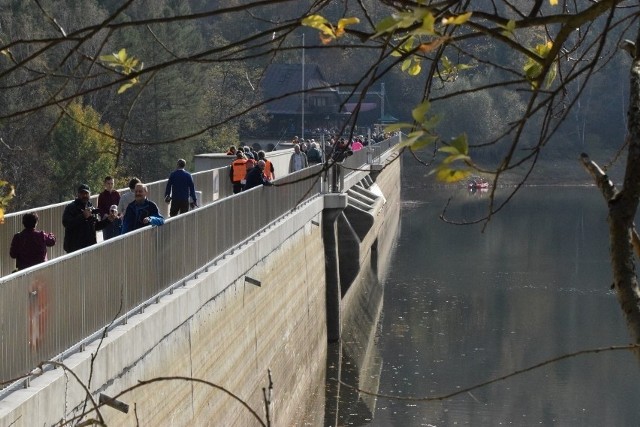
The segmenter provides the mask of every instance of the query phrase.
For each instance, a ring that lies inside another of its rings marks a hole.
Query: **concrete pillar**
[[[370,175],[374,182],[378,179],[377,178],[383,170],[384,169],[384,165],[376,164],[371,164],[370,167]]]
[[[341,311],[341,296],[338,242],[338,232],[337,219],[347,205],[347,196],[344,194],[329,194],[324,196],[325,203],[322,215],[322,232],[325,256],[326,298],[327,337],[329,342],[335,342],[340,339],[341,323],[340,315]]]

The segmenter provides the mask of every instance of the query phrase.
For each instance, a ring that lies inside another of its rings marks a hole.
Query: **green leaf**
[[[373,38],[378,37],[383,34],[394,31],[397,27],[398,21],[395,16],[388,16],[376,24],[375,28],[376,32],[372,37]]]
[[[412,115],[413,119],[417,122],[421,122],[425,119],[426,115],[430,108],[430,101],[426,100],[412,110]]]
[[[429,12],[424,16],[422,25],[420,29],[422,33],[429,35],[434,35],[436,34],[435,29],[435,18],[432,13]]]
[[[506,25],[497,25],[504,30],[501,33],[503,36],[510,37],[512,36],[514,31],[516,27],[516,21],[514,20],[509,20]]]
[[[419,62],[418,61],[414,61],[416,62],[409,68],[408,73],[409,75],[414,76],[418,75],[419,74],[421,70],[421,66]]]
[[[400,144],[398,144],[399,149],[400,148],[404,147],[408,147],[412,145],[418,138],[417,136],[413,136],[415,137],[410,137],[404,138]]]
[[[415,139],[422,136],[425,133],[424,130],[415,130],[417,131],[410,132],[408,135],[409,138],[411,138]]]
[[[459,154],[457,155],[453,155],[447,156],[444,160],[443,158],[442,164],[446,164],[447,165],[457,161],[465,161],[465,162],[470,160],[470,157],[465,155]]]
[[[106,62],[111,63],[116,62],[115,55],[113,54],[109,55],[105,55],[99,56],[99,60],[103,62]]]
[[[130,88],[136,84],[137,82],[133,80],[129,80],[131,81],[122,85],[121,85],[117,92],[118,94],[122,94],[123,93]]]
[[[450,168],[446,167],[440,167],[436,169],[436,177],[438,181],[450,183],[458,182],[468,177],[472,173],[468,170]]]
[[[416,151],[437,141],[439,137],[431,135],[427,135],[417,139],[411,144],[411,148]]]
[[[549,88],[550,87],[557,76],[557,63],[553,63],[550,67],[545,78],[544,86],[545,88]]]
[[[414,47],[415,41],[415,37],[409,37],[399,48],[400,52],[403,53],[407,53],[413,49]]]
[[[439,153],[440,152],[451,154],[459,154],[459,151],[454,147],[448,146],[445,146],[438,148]]]
[[[399,122],[401,123],[388,124],[390,125],[385,126],[385,132],[389,132],[389,133],[404,129],[411,128],[412,126],[411,124],[407,123]]]
[[[450,142],[450,146],[456,149],[458,153],[460,153],[466,155],[468,154],[468,142],[466,133],[463,133]]]
[[[412,64],[412,60],[413,59],[410,58],[406,59],[402,62],[401,69],[403,71],[407,71],[411,65]]]
[[[427,119],[426,117],[421,123],[421,126],[425,129],[430,130],[435,128],[440,122],[443,116],[441,115],[435,115]]]

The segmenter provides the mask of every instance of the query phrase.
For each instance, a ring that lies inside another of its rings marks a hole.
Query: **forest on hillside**
[[[508,142],[500,142],[504,125],[517,121],[527,102],[526,92],[506,85],[491,87],[490,83],[513,74],[506,68],[484,66],[492,62],[517,63],[522,59],[507,48],[472,40],[448,60],[465,65],[460,71],[441,76],[434,85],[433,74],[421,77],[405,72],[391,54],[380,60],[380,51],[355,35],[335,43],[324,44],[316,29],[300,26],[300,18],[319,11],[329,20],[358,16],[362,33],[399,9],[387,1],[324,1],[186,0],[101,0],[32,1],[0,0],[0,178],[14,185],[17,193],[9,210],[18,210],[71,199],[78,184],[85,181],[97,193],[105,175],[114,175],[120,188],[133,175],[147,182],[165,178],[174,167],[176,158],[191,160],[194,154],[220,151],[249,137],[262,137],[270,119],[265,109],[259,83],[269,64],[301,62],[303,32],[306,64],[318,64],[326,80],[344,91],[364,92],[386,86],[386,111],[402,121],[410,121],[414,107],[421,101],[428,83],[434,110],[442,117],[437,129],[445,140],[465,131],[472,147],[486,141],[498,141],[478,152],[476,159],[498,162]],[[617,44],[611,41],[601,55],[606,58],[591,77],[589,89],[582,92],[550,142],[545,156],[563,158],[585,150],[615,150],[624,136],[626,84],[629,58],[616,54]],[[475,1],[477,9],[496,7],[493,1]],[[534,41],[546,36],[533,29],[524,36]],[[503,3],[502,9],[530,3],[523,0]],[[345,134],[358,123],[356,115],[346,122]],[[566,84],[565,91],[579,90],[581,81]],[[105,57],[120,55],[119,69]]]

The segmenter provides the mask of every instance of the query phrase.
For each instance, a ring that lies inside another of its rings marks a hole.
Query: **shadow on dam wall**
[[[304,418],[300,424],[318,426],[367,425],[374,419],[377,401],[376,396],[358,391],[357,388],[377,394],[383,365],[383,361],[376,345],[376,338],[379,333],[382,315],[384,290],[383,282],[393,256],[395,243],[400,227],[399,211],[391,213],[385,227],[381,229],[367,262],[362,266],[358,279],[350,286],[347,297],[351,300],[345,306],[340,341],[328,343],[326,365],[323,377],[319,378],[316,390],[308,404]]]

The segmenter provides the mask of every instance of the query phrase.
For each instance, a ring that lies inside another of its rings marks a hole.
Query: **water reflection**
[[[369,293],[371,312],[350,317],[342,345],[330,347],[326,378],[335,378],[384,395],[417,397],[440,396],[519,370],[560,355],[585,349],[625,344],[630,340],[615,296],[610,289],[611,273],[609,264],[606,212],[601,196],[594,188],[527,188],[481,232],[481,226],[450,226],[437,219],[452,192],[443,189],[413,191],[404,197],[401,214],[402,226],[382,295],[375,285]],[[607,352],[571,358],[446,400],[431,402],[402,401],[380,397],[373,399],[328,380],[324,412],[307,425],[430,426],[470,425],[475,426],[617,426],[638,425],[640,407],[634,403],[640,396],[639,366],[637,360],[628,352]],[[485,214],[487,200],[460,188],[447,213],[468,221]]]
[[[623,319],[614,296],[609,289],[611,274],[609,265],[606,214],[601,196],[592,188],[530,188],[525,191],[499,215],[493,218],[486,232],[480,233],[480,226],[465,227],[446,225],[437,219],[451,191],[418,192],[403,204],[401,233],[391,272],[385,283],[382,332],[377,345],[384,361],[379,393],[404,396],[432,396],[441,395],[515,371],[558,355],[583,349],[627,343],[628,339]],[[437,403],[416,403],[379,398],[373,420],[368,425],[382,426],[453,425],[637,425],[640,409],[628,402],[640,396],[637,362],[629,353],[615,352],[574,358]],[[468,220],[481,216],[486,208],[485,201],[463,196],[457,198],[447,213]]]
[[[382,286],[373,271],[368,268],[358,287],[352,287],[353,295],[357,300],[348,305],[352,308],[344,313],[344,320],[341,340],[337,343],[329,344],[327,360],[327,386],[324,421],[324,426],[350,425],[355,426],[366,425],[372,420],[375,413],[377,400],[374,395],[362,393],[353,388],[347,387],[340,383],[339,379],[344,383],[353,385],[362,390],[366,390],[377,393],[382,370],[382,360],[375,342],[382,310],[383,296]]]

